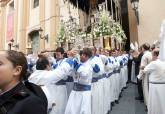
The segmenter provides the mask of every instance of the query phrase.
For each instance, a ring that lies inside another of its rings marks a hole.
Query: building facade
[[[140,0],[139,3],[139,24],[138,28],[139,44],[144,44],[142,43],[148,42],[149,44],[153,44],[154,41],[159,40],[160,29],[162,22],[165,18],[165,6],[164,8],[165,1],[163,0]]]
[[[60,16],[59,7],[59,3],[55,0],[10,0],[9,2],[1,4],[1,25],[2,33],[0,37],[2,40],[1,44],[2,42],[1,48],[4,49],[13,49],[20,50],[26,53],[30,50],[37,53],[39,51],[45,48],[55,47],[55,42],[56,32],[58,28]],[[39,31],[43,32],[41,33],[43,34],[39,34]],[[44,36],[47,35],[47,40]],[[40,38],[42,37],[43,39]]]
[[[25,53],[32,51],[35,53],[48,48],[51,49],[55,49],[57,45],[56,42],[57,37],[60,27],[61,21],[67,22],[71,17],[75,19],[77,24],[83,29],[90,25],[91,17],[91,11],[96,8],[98,4],[101,4],[106,1],[101,0],[95,1],[97,0],[90,0],[93,1],[90,5],[86,0],[86,4],[82,4],[81,0],[78,2],[73,3],[68,0],[6,0],[6,2],[1,2],[0,13],[0,49],[11,49],[23,51]],[[126,44],[128,48],[131,41],[132,42],[138,41],[137,24],[136,18],[135,20],[135,15],[132,9],[130,0],[121,0],[123,1],[115,0],[107,0],[107,8],[110,12],[110,14],[114,20],[121,23],[128,39]],[[109,46],[110,40],[106,40],[102,42],[105,47]]]
[[[82,27],[84,26],[84,23],[86,23],[87,19],[86,13],[72,5],[69,1],[65,0],[3,0],[7,2],[1,2],[0,5],[1,5],[0,10],[0,38],[1,40],[0,45],[0,49],[11,49],[23,51],[23,52],[28,53],[29,51],[33,51],[35,53],[42,50],[49,48],[50,49],[55,49],[57,45],[56,44],[56,40],[59,30],[61,21],[62,21],[66,22],[70,17],[75,18],[78,24]]]
[[[140,42],[138,40],[138,24],[137,17],[135,15],[134,9],[133,11],[131,4],[131,1],[128,1],[128,14],[129,24],[129,28],[130,42],[133,43],[138,42],[136,43]]]

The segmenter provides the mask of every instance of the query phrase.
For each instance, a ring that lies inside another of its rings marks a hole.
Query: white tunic
[[[119,67],[120,71],[119,82],[120,93],[121,91],[124,86],[124,81],[125,83],[124,78],[124,68],[123,70],[124,64],[123,57],[122,56],[118,56],[117,59],[120,65]]]
[[[56,111],[57,112],[53,114],[64,114],[66,105],[67,103],[68,96],[67,95],[67,90],[66,85],[56,85],[57,82],[63,79],[64,80],[66,80],[68,75],[70,75],[70,74],[73,69],[73,67],[74,63],[69,63],[65,61],[63,61],[55,70],[51,71],[47,71],[44,76],[43,74],[40,78],[50,84],[54,84],[54,86],[50,86],[48,87],[52,89],[48,89],[55,94],[53,96],[54,100],[55,98],[56,107],[55,105]],[[36,74],[31,74],[34,75],[35,75]],[[36,81],[35,79],[34,82]],[[34,77],[36,76],[32,76]]]
[[[126,84],[128,80],[128,70],[127,66],[128,62],[128,54],[124,54],[123,57],[123,63],[124,67],[123,65],[124,74],[124,78],[123,87],[126,87]]]
[[[148,88],[149,90],[148,83],[148,76],[146,75],[142,75],[142,71],[141,73],[142,70],[140,70],[138,78],[142,79],[143,91],[145,105],[147,106],[148,102]],[[143,57],[142,55],[141,63],[140,67],[145,67],[146,66],[151,62],[152,58],[152,53],[148,51],[145,51]]]
[[[65,114],[91,114],[91,90],[87,91],[77,91],[73,90],[70,95],[69,98],[66,108]],[[90,86],[91,85],[92,75],[92,70],[93,70],[89,61],[89,60],[84,63],[80,64],[77,70],[76,76],[74,78],[74,82],[79,84],[88,85]]]
[[[107,74],[107,77],[104,84],[105,92],[104,90],[105,93],[103,97],[105,97],[104,102],[104,103],[106,110],[106,114],[108,110],[111,109],[111,102],[113,102],[113,89],[114,85],[113,72],[113,64],[111,58],[113,57],[108,57],[108,63],[105,67],[105,70]]]
[[[73,80],[74,75],[75,77],[75,68],[77,65],[79,61],[77,58],[75,58],[69,57],[71,58],[67,58],[66,61],[70,62],[74,62],[74,65],[69,67],[71,68],[69,74],[68,72],[68,77],[69,79],[66,83],[67,91],[68,99],[73,88],[73,83],[74,85]]]
[[[36,70],[29,78],[28,80],[31,82],[40,86],[44,92],[47,98],[48,102],[48,108],[49,114],[57,114],[56,106],[54,105],[58,102],[56,102],[55,93],[56,89],[55,84],[51,83],[48,81],[43,79],[42,77],[46,75],[47,76],[49,75],[47,75],[49,71],[45,70]]]
[[[103,66],[103,74],[104,74],[103,78],[98,81],[99,83],[100,88],[99,89],[99,99],[100,97],[99,104],[99,114],[103,114],[107,113],[107,112],[110,108],[110,100],[108,99],[109,95],[108,96],[109,86],[109,79],[104,76],[107,76],[109,69],[108,61],[108,57],[104,55],[99,55],[100,59],[101,58]]]
[[[116,91],[115,100],[118,100],[119,99],[120,89],[121,89],[120,84],[120,73],[115,73],[114,76],[115,74],[116,84]],[[114,61],[115,69],[113,70],[119,70],[120,68],[120,63],[119,59],[121,59],[117,57],[113,58],[116,60]]]
[[[165,62],[159,61],[161,60],[158,60],[151,62],[149,65],[148,64],[144,70],[144,73],[148,74],[149,78],[149,93],[148,110],[148,114],[165,114],[165,90],[164,92],[165,88]],[[159,84],[160,82],[164,84]]]
[[[115,101],[115,97],[116,93],[115,95],[116,89],[115,90],[116,86],[116,82],[115,75],[113,73],[115,67],[114,62],[114,60],[115,62],[114,57],[110,56],[112,57],[109,57],[109,62],[108,66],[111,66],[109,70],[109,73],[111,73],[111,76],[109,77],[110,81],[110,95],[109,93],[110,98],[110,102],[114,102]]]
[[[92,93],[92,114],[99,114],[103,113],[103,97],[102,95],[103,91],[102,93],[103,88],[102,90],[103,86],[101,89],[101,85],[100,81],[96,81],[98,82],[93,82],[92,85],[92,89],[91,87]],[[104,67],[101,57],[100,59],[100,55],[97,55],[92,57],[91,56],[90,61],[91,65],[93,69],[92,73],[92,77],[94,78],[98,78],[102,76],[104,72]]]

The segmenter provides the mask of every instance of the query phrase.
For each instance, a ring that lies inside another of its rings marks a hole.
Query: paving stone
[[[112,109],[111,113],[109,114],[148,114],[145,112],[145,108],[144,104],[139,101],[135,100],[135,97],[138,96],[137,89],[137,85],[133,84],[128,84],[128,88],[124,90],[122,94],[122,98],[119,100],[119,104],[115,104],[115,105]]]

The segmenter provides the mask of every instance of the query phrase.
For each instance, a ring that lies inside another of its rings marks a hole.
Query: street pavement
[[[110,114],[148,114],[145,112],[145,108],[144,104],[139,101],[135,100],[135,97],[138,96],[137,87],[137,85],[133,84],[128,84],[128,88],[123,91],[121,99],[119,100],[119,104],[115,104],[114,108],[113,106],[111,113],[110,111]]]

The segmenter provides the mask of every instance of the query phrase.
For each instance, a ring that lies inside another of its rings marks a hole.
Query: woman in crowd
[[[1,91],[0,96],[0,114],[47,114],[47,108],[43,99],[42,99],[29,90],[22,81],[23,77],[26,75],[27,71],[27,61],[23,53],[10,50],[12,51],[0,51],[0,87]]]

